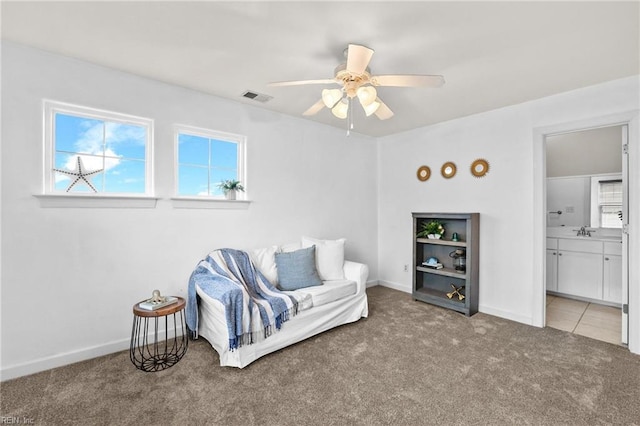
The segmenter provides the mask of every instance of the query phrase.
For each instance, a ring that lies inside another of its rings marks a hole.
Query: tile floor
[[[621,309],[550,295],[546,295],[546,326],[574,333],[598,340],[620,345],[621,343]]]

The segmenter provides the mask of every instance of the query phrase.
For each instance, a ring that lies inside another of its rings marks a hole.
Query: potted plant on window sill
[[[218,188],[223,191],[227,200],[236,200],[237,192],[244,192],[244,188],[240,181],[236,180],[225,180],[218,183]]]
[[[432,220],[428,222],[423,222],[421,225],[422,229],[416,234],[416,237],[420,238],[437,239],[441,239],[445,232],[444,225],[437,220]]]

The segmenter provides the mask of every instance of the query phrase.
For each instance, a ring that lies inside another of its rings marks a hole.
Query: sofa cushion
[[[290,291],[282,291],[283,293],[291,295],[295,297],[298,301],[298,310],[297,308],[298,313],[313,307],[313,300],[311,295],[306,288]],[[315,288],[317,287],[309,287],[311,288]],[[323,286],[318,286],[318,288],[321,287]]]
[[[275,254],[275,259],[277,270],[280,290],[294,290],[314,286],[321,286],[322,284],[317,272],[315,264],[315,247],[308,247],[292,252]]]
[[[250,250],[249,253],[251,259],[255,266],[273,285],[277,285],[278,279],[277,270],[275,260],[275,254],[278,250],[277,245],[265,248]]]
[[[345,278],[344,273],[344,249],[346,239],[342,238],[337,240],[322,240],[310,237],[303,236],[301,240],[303,247],[316,246],[316,266],[320,277],[323,281],[332,280],[341,280]]]
[[[312,306],[316,307],[356,294],[357,288],[356,282],[351,280],[333,280],[331,281],[325,281],[322,286],[306,288],[300,291],[311,295],[312,301]]]

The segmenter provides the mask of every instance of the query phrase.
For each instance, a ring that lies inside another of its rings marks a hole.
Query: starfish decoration
[[[84,168],[81,157],[77,155],[77,164],[76,169],[72,171],[68,170],[54,169],[53,170],[71,177],[73,179],[72,182],[66,190],[68,192],[78,183],[83,182],[91,188],[94,192],[98,192],[87,177],[101,172],[105,169],[101,169],[92,171],[85,171]]]

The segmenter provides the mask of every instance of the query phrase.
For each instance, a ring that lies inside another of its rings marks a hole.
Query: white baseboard
[[[130,345],[130,338],[125,339],[87,348],[51,356],[3,368],[0,371],[0,381],[4,381],[23,376],[34,374],[43,371],[59,367],[94,358],[129,349]]]
[[[407,293],[412,293],[412,289],[411,288],[401,284],[382,280],[378,280],[378,285],[379,285]]]
[[[376,286],[379,284],[378,280],[370,280],[366,282],[366,288],[368,288]]]
[[[498,309],[484,305],[479,305],[479,312],[505,319],[521,323],[528,325],[532,325],[532,318],[514,313]],[[407,293],[412,293],[412,289],[405,286],[401,284],[382,280],[378,280],[378,285],[386,287]]]
[[[490,315],[524,324],[533,326],[533,320],[531,317],[520,315],[515,313],[502,310],[491,307],[484,305],[479,305],[479,312]]]
[[[43,371],[72,364],[78,362],[99,357],[130,349],[131,338],[127,338],[121,340],[115,341],[105,344],[77,350],[34,360],[0,369],[0,381],[4,381],[19,377],[30,375]],[[166,337],[164,330],[158,330],[158,338],[161,340]],[[170,336],[174,336],[174,329],[170,327],[169,332]],[[150,331],[148,338],[151,342],[154,337]]]

